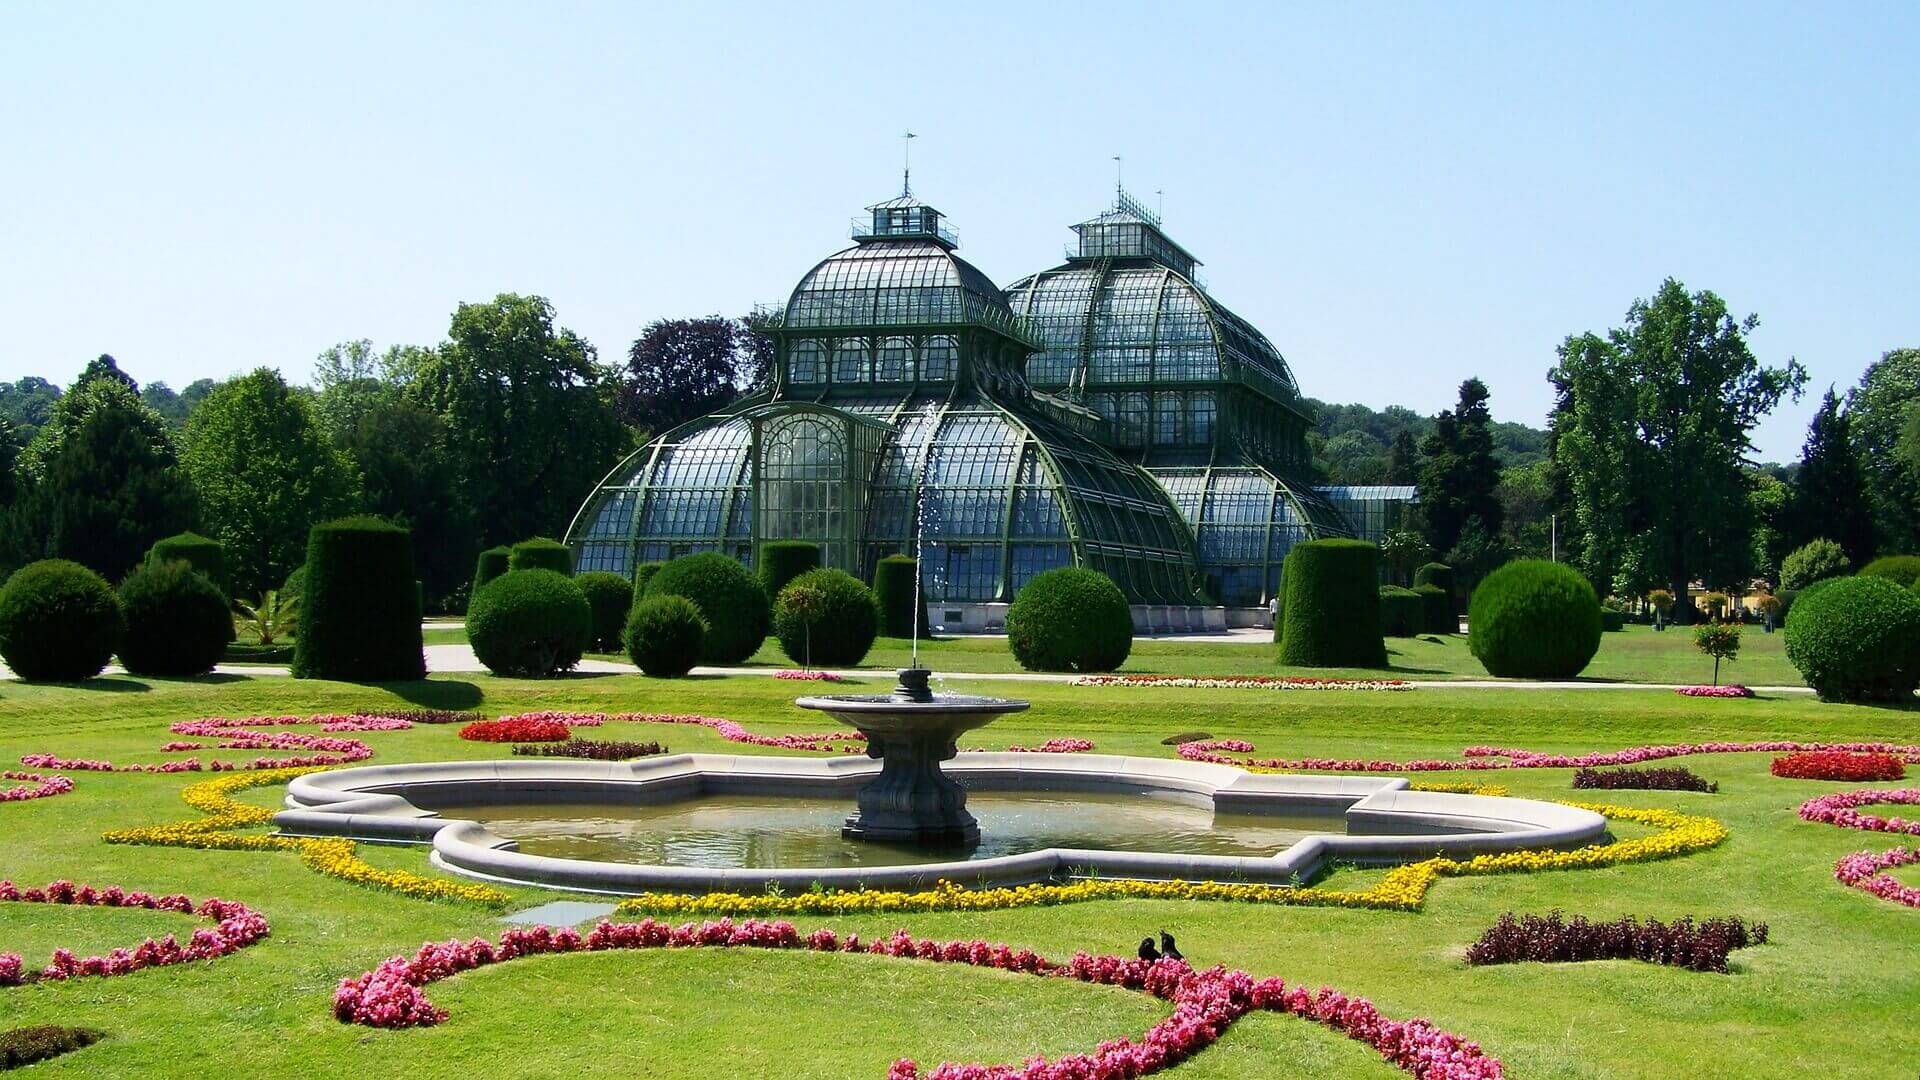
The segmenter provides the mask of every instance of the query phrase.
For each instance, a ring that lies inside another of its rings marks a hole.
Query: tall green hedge
[[[918,569],[916,560],[909,556],[896,554],[879,559],[874,568],[873,592],[880,611],[881,633],[890,637],[911,638],[917,630],[921,637],[929,637],[930,629],[924,602],[916,607],[915,577]]]
[[[570,576],[574,570],[574,559],[572,550],[564,543],[545,537],[537,537],[514,544],[509,550],[508,570],[545,569]]]
[[[818,544],[806,541],[777,540],[761,543],[756,560],[756,573],[764,592],[771,599],[776,599],[789,581],[821,566],[821,550]]]
[[[1469,648],[1491,675],[1502,677],[1566,679],[1581,673],[1598,649],[1603,626],[1598,597],[1585,577],[1566,565],[1543,560],[1515,560],[1494,571],[1474,590],[1469,609]]]
[[[185,532],[156,541],[146,554],[146,565],[154,565],[167,561],[182,561],[203,574],[223,592],[229,588],[225,567],[224,546],[217,540],[190,532]]]
[[[1008,611],[1005,625],[1010,648],[1017,661],[1026,669],[1042,671],[1107,672],[1119,668],[1130,654],[1133,630],[1131,611],[1123,592],[1104,574],[1086,567],[1062,567],[1040,573],[1023,586]]]
[[[593,617],[590,650],[598,652],[614,652],[621,648],[624,629],[635,595],[634,585],[626,576],[609,571],[590,571],[577,576],[573,579],[588,601]]]
[[[1378,548],[1373,544],[1353,539],[1323,539],[1298,543],[1289,551],[1283,567],[1285,594],[1279,649],[1281,663],[1292,666],[1325,667],[1386,667],[1387,659],[1382,633],[1378,587]]]
[[[856,578],[837,569],[814,569],[790,580],[773,605],[772,625],[782,649],[791,660],[807,665],[852,666],[864,659],[873,644],[878,628],[878,609],[872,592]]]
[[[1866,565],[1858,572],[1859,576],[1883,578],[1903,587],[1910,587],[1920,580],[1920,555],[1888,555],[1876,559]]]
[[[1452,567],[1444,563],[1430,562],[1415,569],[1413,580],[1416,589],[1424,585],[1435,587],[1443,591],[1446,599],[1446,608],[1444,614],[1439,613],[1436,607],[1430,605],[1427,631],[1431,633],[1452,634],[1458,632],[1459,607],[1456,574]]]
[[[1458,632],[1458,621],[1451,596],[1445,589],[1433,584],[1418,584],[1412,590],[1421,600],[1423,608],[1423,627],[1427,634],[1452,634]]]
[[[1410,637],[1424,632],[1426,624],[1426,600],[1415,590],[1388,585],[1378,588],[1382,631],[1385,636]]]
[[[489,582],[510,570],[511,549],[504,544],[483,550],[477,555],[474,579],[469,594],[469,599]]]
[[[386,681],[424,678],[425,670],[420,607],[410,531],[374,517],[359,516],[318,524],[310,530],[293,668],[295,677],[366,681]]]
[[[693,602],[709,626],[702,644],[701,662],[711,664],[737,664],[750,658],[759,648],[768,633],[771,606],[757,579],[738,561],[721,553],[705,552],[672,560],[653,575],[647,586],[647,595],[680,595]]]
[[[1821,581],[1818,589],[1803,590],[1790,609],[1784,634],[1787,657],[1824,701],[1909,701],[1920,679],[1920,595],[1887,579],[1862,575]]]

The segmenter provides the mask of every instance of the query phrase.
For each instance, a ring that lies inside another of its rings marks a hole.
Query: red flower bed
[[[1901,779],[1906,775],[1900,758],[1884,753],[1854,753],[1835,751],[1796,752],[1773,760],[1771,767],[1772,775],[1786,778],[1849,781],[1880,781]]]
[[[560,742],[570,738],[570,729],[567,723],[556,720],[534,717],[511,717],[503,719],[470,723],[460,729],[459,737],[465,740],[510,743]]]

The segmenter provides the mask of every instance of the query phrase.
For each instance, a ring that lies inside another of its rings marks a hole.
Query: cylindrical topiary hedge
[[[777,598],[788,582],[821,566],[821,550],[818,544],[806,541],[778,540],[761,543],[756,559],[756,574],[766,595],[770,598]]]
[[[647,588],[652,578],[666,563],[658,561],[641,562],[634,568],[633,577],[633,588],[636,599],[646,594]]]
[[[773,631],[787,657],[804,665],[852,666],[864,659],[871,647],[878,631],[879,612],[872,592],[856,578],[837,569],[815,569],[793,578],[776,599],[772,614]]]
[[[1434,608],[1429,608],[1428,632],[1446,634],[1458,633],[1459,608],[1456,591],[1456,574],[1451,566],[1437,562],[1431,562],[1416,568],[1413,579],[1415,588],[1425,585],[1436,587],[1445,594],[1447,607],[1444,616],[1437,616]]]
[[[1282,571],[1285,590],[1279,653],[1282,665],[1315,667],[1386,667],[1387,661],[1381,625],[1378,585],[1378,549],[1374,544],[1352,539],[1321,539],[1296,544],[1289,552]]]
[[[666,594],[640,597],[633,606],[624,629],[624,642],[629,658],[649,677],[678,677],[686,675],[698,661],[709,625],[691,600],[681,596]]]
[[[570,576],[574,569],[574,557],[571,548],[561,542],[546,537],[537,537],[514,544],[509,550],[508,570],[545,569]]]
[[[1786,655],[1823,701],[1906,701],[1920,682],[1920,596],[1881,577],[1858,576],[1826,580],[1801,592],[1789,610],[1785,632]]]
[[[875,563],[873,591],[880,613],[880,632],[885,636],[907,638],[916,634],[925,637],[931,634],[923,603],[916,606],[915,578],[918,571],[918,561],[909,556],[896,554],[884,557]]]
[[[536,569],[512,570],[488,583],[471,601],[466,618],[467,637],[478,659],[494,674],[515,677],[544,678],[576,667],[593,634],[593,612],[583,591],[571,578],[554,570]]]
[[[1133,630],[1131,611],[1124,595],[1108,576],[1088,568],[1061,567],[1038,574],[1021,589],[1009,609],[1005,624],[1010,649],[1018,662],[1029,671],[1107,672],[1120,668],[1130,653]]]
[[[1911,587],[1920,581],[1920,555],[1888,555],[1875,559],[1860,570],[1858,576],[1883,578],[1903,587]]]
[[[1378,591],[1382,632],[1385,636],[1408,637],[1424,632],[1426,621],[1426,602],[1421,595],[1413,590],[1390,585],[1380,587]]]
[[[1423,609],[1422,622],[1425,633],[1432,634],[1452,634],[1458,632],[1458,620],[1451,595],[1444,589],[1434,584],[1418,584],[1412,590],[1421,600]]]
[[[125,631],[117,652],[123,665],[131,674],[178,677],[206,674],[220,661],[233,634],[233,617],[226,596],[209,576],[182,560],[167,560],[135,568],[120,585],[118,592],[125,619]]]
[[[469,596],[476,595],[487,583],[510,570],[511,549],[504,544],[483,550],[477,554],[475,574]]]
[[[149,550],[145,561],[149,566],[170,561],[182,561],[203,574],[224,594],[229,587],[225,568],[224,547],[220,541],[191,532],[185,532],[156,541]]]
[[[293,668],[295,677],[367,681],[418,679],[425,676],[421,615],[410,531],[377,518],[360,516],[318,524],[310,530]]]
[[[574,581],[586,598],[592,611],[592,629],[589,642],[590,652],[612,652],[620,649],[626,620],[633,605],[635,590],[631,581],[623,575],[608,571],[592,571],[575,576]]]
[[[1566,565],[1543,560],[1515,560],[1496,569],[1474,590],[1468,610],[1469,648],[1490,674],[1500,677],[1563,679],[1575,676],[1586,667],[1599,647],[1602,625],[1599,600],[1586,578]]]
[[[0,590],[0,655],[17,676],[26,681],[75,682],[95,677],[103,670],[120,644],[124,630],[124,616],[118,599],[104,578],[76,562],[55,559],[32,563],[15,572]]]
[[[720,553],[704,552],[672,560],[655,573],[647,585],[647,595],[679,595],[692,601],[708,624],[700,661],[711,664],[735,664],[745,661],[757,651],[768,633],[771,606],[757,579],[738,561]]]

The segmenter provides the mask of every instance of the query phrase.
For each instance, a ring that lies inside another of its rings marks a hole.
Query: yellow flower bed
[[[1727,838],[1727,829],[1714,819],[1661,810],[1569,802],[1612,819],[1637,822],[1663,830],[1645,838],[1592,845],[1571,851],[1540,850],[1476,856],[1464,861],[1436,858],[1391,869],[1370,889],[1350,891],[1218,882],[1095,880],[968,890],[945,880],[931,890],[911,893],[876,890],[817,892],[788,896],[713,893],[703,894],[646,893],[619,904],[620,913],[691,916],[888,914],[942,911],[970,911],[1129,898],[1219,901],[1411,911],[1419,909],[1433,883],[1442,877],[1600,867],[1673,857],[1711,848]]]
[[[222,850],[299,852],[305,865],[321,874],[419,899],[461,901],[496,906],[510,899],[508,894],[491,886],[427,877],[400,870],[383,870],[358,858],[354,841],[338,838],[306,838],[245,834],[235,831],[269,824],[275,811],[237,801],[230,796],[241,790],[282,784],[299,775],[320,770],[311,767],[233,773],[190,785],[181,792],[184,801],[207,817],[156,826],[107,832],[102,838],[111,843]]]
[[[1472,781],[1444,782],[1415,781],[1410,783],[1409,790],[1418,791],[1494,796],[1505,796],[1509,794],[1509,789],[1502,785]]]

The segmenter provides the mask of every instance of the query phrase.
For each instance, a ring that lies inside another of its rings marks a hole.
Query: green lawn
[[[202,775],[77,774],[75,794],[0,808],[0,876],[37,884],[55,877],[241,899],[268,915],[275,932],[267,942],[211,964],[0,991],[0,1029],[35,1022],[83,1023],[110,1032],[106,1043],[35,1068],[43,1076],[716,1076],[880,1077],[892,1058],[1014,1061],[1143,1031],[1163,1006],[1127,991],[863,957],[690,952],[548,957],[462,975],[429,991],[453,1016],[437,1030],[381,1032],[338,1024],[327,1011],[334,983],[428,939],[498,933],[492,912],[379,894],[306,871],[292,855],[106,846],[101,830],[191,817],[177,793]],[[1678,860],[1605,869],[1440,881],[1419,914],[1135,901],[978,913],[795,920],[873,936],[903,925],[918,934],[1003,940],[1062,957],[1077,949],[1126,952],[1149,930],[1172,929],[1191,958],[1369,996],[1392,1017],[1422,1016],[1480,1042],[1518,1077],[1911,1076],[1920,1008],[1920,915],[1837,885],[1831,864],[1848,851],[1892,847],[1892,838],[1798,822],[1794,806],[1837,785],[1771,778],[1763,754],[1686,759],[1683,763],[1722,784],[1721,793],[1613,792],[1609,801],[1713,815],[1733,832],[1722,847]],[[1186,728],[1251,739],[1261,754],[1392,757],[1451,754],[1472,743],[1582,751],[1660,740],[1776,738],[1920,740],[1920,712],[1819,704],[1804,696],[1704,702],[1657,691],[1264,692],[1097,689],[1023,685],[1035,707],[967,738],[981,748],[1080,734],[1104,752],[1168,755],[1162,736]],[[791,708],[795,687],[745,676],[660,683],[632,675],[525,682],[476,677],[383,687],[256,677],[182,681],[107,678],[75,688],[0,684],[0,768],[31,751],[154,762],[173,719],[419,705],[480,708],[497,713],[534,708],[709,711],[769,732],[819,729],[820,718]],[[1597,916],[1741,915],[1770,922],[1774,943],[1735,954],[1733,975],[1709,975],[1625,962],[1466,968],[1460,950],[1502,912],[1558,909]],[[1216,1046],[1167,1075],[1182,1078],[1294,1075],[1373,1078],[1400,1075],[1366,1047],[1290,1017],[1247,1017]],[[0,904],[0,946],[41,964],[54,946],[101,950],[197,922],[158,914]],[[381,761],[502,756],[505,748],[459,741],[450,727],[367,734]],[[1572,798],[1565,769],[1479,774],[1529,796]],[[697,727],[629,731],[682,751],[754,752]],[[361,848],[371,861],[435,874],[419,848]],[[1648,633],[1608,641],[1657,647]],[[556,894],[512,889],[528,905]],[[1361,875],[1335,873],[1326,883],[1343,888]],[[247,793],[271,806],[274,790]]]

